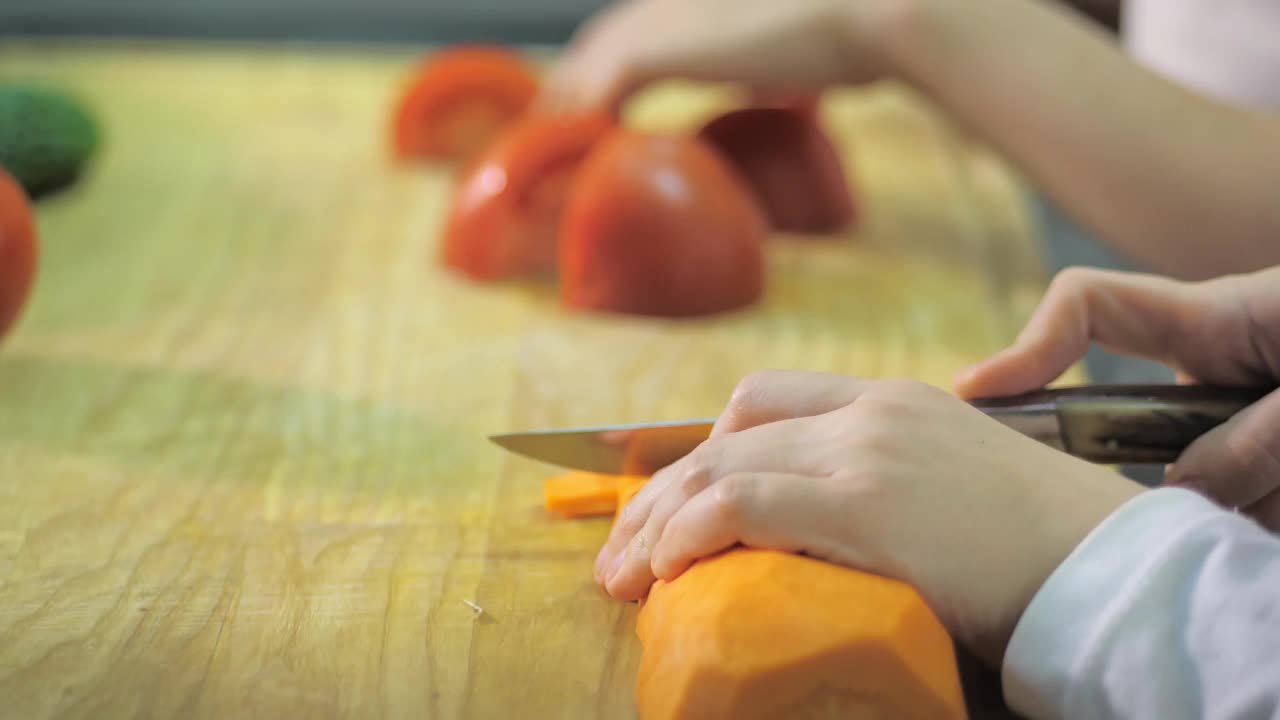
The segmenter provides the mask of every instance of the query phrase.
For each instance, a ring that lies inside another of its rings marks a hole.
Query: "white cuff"
[[[1015,629],[1005,655],[1002,674],[1006,704],[1014,711],[1031,718],[1064,718],[1072,679],[1079,676],[1102,635],[1133,602],[1138,590],[1131,580],[1169,551],[1171,536],[1223,510],[1196,492],[1180,488],[1166,487],[1144,492],[1120,507],[1091,533],[1051,575],[1033,599]]]

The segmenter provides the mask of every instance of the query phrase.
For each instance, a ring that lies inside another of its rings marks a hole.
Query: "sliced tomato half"
[[[833,144],[820,127],[811,108],[754,107],[729,112],[714,119],[701,130],[700,136],[723,154],[747,182],[763,207],[771,226],[779,231],[801,233],[825,233],[845,228],[856,219],[856,206],[844,168]]]
[[[31,203],[18,182],[4,170],[0,170],[0,339],[17,323],[33,286],[37,260],[37,246],[35,225]]]
[[[569,307],[599,311],[667,317],[699,316],[742,308],[759,300],[764,288],[764,260],[765,222],[748,188],[716,151],[694,137],[654,135],[618,130],[601,141],[576,174],[566,207],[560,247],[561,300]]]
[[[431,55],[415,70],[405,88],[394,111],[392,123],[392,144],[395,155],[401,159],[465,160],[484,149],[500,131],[523,113],[538,92],[538,80],[529,64],[517,52],[496,46],[457,46]]]
[[[569,116],[530,116],[503,131],[482,155],[475,160],[461,178],[451,204],[443,238],[443,264],[474,279],[490,281],[522,276],[548,275],[555,273],[562,210],[572,177],[592,147],[614,127],[613,119],[604,115],[590,114]]]

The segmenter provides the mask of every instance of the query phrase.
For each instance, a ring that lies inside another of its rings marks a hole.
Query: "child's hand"
[[[952,631],[996,662],[1025,606],[1051,572],[1101,520],[1142,489],[1108,470],[1065,455],[1023,436],[941,390],[911,381],[872,381],[812,373],[762,373],[742,382],[709,440],[696,451],[658,474],[628,505],[597,561],[596,578],[617,598],[643,597],[656,577],[672,579],[697,559],[739,543],[803,553],[905,580],[920,590]]]
[[[1187,285],[1155,276],[1077,269],[1059,273],[1041,306],[1012,347],[967,371],[958,381],[958,391],[967,397],[1010,394],[1045,386],[1083,356],[1091,340],[1115,351],[1163,362],[1178,370],[1183,378],[1218,385],[1269,387],[1280,385],[1280,272],[1280,268]],[[1200,490],[1227,507],[1237,507],[1273,531],[1280,530],[1280,394],[1279,390],[1195,442],[1166,473],[1166,481]]]
[[[651,82],[669,78],[719,82],[736,82],[767,91],[817,91],[829,86],[870,81],[881,75],[880,48],[894,0],[693,0],[633,0],[617,3],[589,21],[575,37],[565,57],[550,78],[540,104],[549,109],[614,109],[629,95]]]

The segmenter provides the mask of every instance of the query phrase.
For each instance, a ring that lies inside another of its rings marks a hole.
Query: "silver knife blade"
[[[715,422],[714,418],[677,421],[625,424],[518,432],[491,436],[492,441],[512,452],[536,460],[563,467],[605,474],[649,474],[688,454],[709,436]]]
[[[1270,390],[1162,385],[1095,385],[1044,390],[1011,397],[974,400],[972,404],[989,416],[1016,431],[1046,445],[1096,463],[1170,463],[1198,437],[1265,395]],[[491,441],[517,454],[562,467],[606,474],[650,474],[688,454],[708,437],[716,419],[704,419],[582,427],[491,435]]]
[[[489,439],[507,450],[531,459],[567,468],[605,474],[650,474],[684,457],[709,437],[716,418],[580,427],[499,434]],[[1059,421],[1054,406],[1047,404],[995,410],[992,416],[1017,431],[1058,449],[1063,449]]]

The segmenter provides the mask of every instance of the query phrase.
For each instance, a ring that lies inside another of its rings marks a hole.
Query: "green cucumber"
[[[31,197],[35,198],[66,187],[77,179],[98,148],[100,136],[98,126],[89,111],[79,100],[61,91],[29,85],[0,84],[0,165],[16,179]]]

